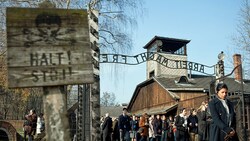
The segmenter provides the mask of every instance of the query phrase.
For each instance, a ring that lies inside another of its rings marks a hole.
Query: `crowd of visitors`
[[[236,131],[236,119],[235,115],[234,106],[230,100],[226,98],[227,96],[228,89],[227,85],[223,83],[219,83],[216,88],[217,94],[215,98],[209,101],[205,101],[201,103],[200,107],[188,109],[181,107],[177,115],[156,114],[156,115],[145,113],[141,115],[129,115],[127,109],[123,108],[122,114],[118,117],[111,118],[107,112],[104,117],[101,118],[101,140],[104,141],[224,141],[238,141],[238,137]],[[35,134],[41,134],[45,129],[45,125],[44,118],[42,112],[38,117],[35,110],[30,110],[28,114],[25,117],[25,121],[23,125],[24,133],[24,137],[26,141],[26,136],[28,136],[28,141],[32,141]]]
[[[237,141],[238,139],[236,132],[236,124],[234,108],[232,102],[226,98],[228,89],[226,84],[218,84],[216,89],[217,93],[216,98],[212,99],[210,102],[206,101],[202,102],[200,107],[191,109],[181,108],[178,115],[164,115],[166,114],[149,115],[145,113],[140,116],[133,115],[129,116],[126,108],[123,109],[123,113],[117,118],[112,123],[111,118],[105,118],[101,124],[103,131],[103,141],[169,141],[223,141],[221,140],[230,141]],[[110,124],[108,127],[108,131],[106,131],[106,125],[108,119]]]
[[[128,115],[127,109],[123,108],[122,114],[117,118],[110,119],[108,112],[101,120],[102,138],[103,141],[204,141],[208,140],[209,134],[209,127],[211,119],[210,114],[208,110],[208,102],[202,102],[201,106],[196,109],[190,109],[189,113],[184,107],[180,110],[179,114],[174,116],[172,115],[167,116],[163,114],[149,115],[145,113],[140,116],[132,115]]]

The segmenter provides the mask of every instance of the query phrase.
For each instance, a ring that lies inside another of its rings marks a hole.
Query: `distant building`
[[[107,114],[108,112],[110,117],[118,118],[122,113],[124,106],[102,106],[100,107],[101,115],[101,116],[105,116],[106,112]]]

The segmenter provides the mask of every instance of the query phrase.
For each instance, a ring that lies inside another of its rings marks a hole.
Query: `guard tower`
[[[170,60],[176,60],[187,61],[187,44],[191,41],[189,40],[178,39],[165,37],[156,36],[143,47],[148,50],[146,51],[149,52],[156,52],[161,55]],[[168,77],[168,78],[180,76],[187,76],[188,74],[187,69],[177,69],[169,68],[155,61],[149,60],[151,61],[147,61],[147,68],[146,66],[147,72],[147,79],[154,76],[155,77]]]

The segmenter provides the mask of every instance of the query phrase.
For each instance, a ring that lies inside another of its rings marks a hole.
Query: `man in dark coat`
[[[108,113],[106,113],[104,121],[102,125],[103,135],[103,141],[111,141],[112,126],[112,119],[110,118]]]
[[[112,128],[113,130],[112,137],[112,141],[120,141],[120,137],[119,136],[120,134],[118,124],[118,118],[115,118],[113,122]]]
[[[157,115],[156,118],[153,123],[153,127],[154,133],[156,140],[156,141],[160,141],[161,140],[162,130],[162,121],[160,115]]]
[[[216,88],[217,94],[216,98],[212,99],[209,103],[209,107],[211,114],[212,119],[210,127],[210,134],[209,141],[221,141],[225,140],[230,141],[236,141],[238,140],[235,130],[236,132],[236,118],[234,110],[234,106],[232,102],[227,99],[226,100],[228,89],[227,85],[223,83],[219,83]]]
[[[24,135],[24,141],[26,141],[26,137],[27,135],[29,139],[27,140],[32,140],[32,119],[31,115],[25,115],[25,121],[23,125]]]
[[[202,102],[201,106],[197,109],[198,113],[197,111],[198,123],[198,129],[199,141],[207,141],[209,138],[209,132],[211,119],[211,115],[209,110],[208,107],[208,102],[206,101],[207,102]]]
[[[186,113],[187,113],[185,108],[183,108],[180,110],[180,114],[177,116],[176,117],[175,125],[177,129],[176,134],[176,140],[179,141],[186,141],[188,138],[188,133],[187,122],[187,118]]]
[[[120,133],[120,140],[123,141],[130,141],[130,133],[131,129],[130,122],[131,118],[127,115],[127,109],[125,108],[123,108],[123,112],[121,116],[120,114],[118,121],[118,125]]]
[[[33,109],[31,109],[30,112],[29,116],[30,114],[32,118],[32,135],[35,135],[36,134],[37,120],[37,115],[35,110]]]
[[[197,141],[198,139],[198,119],[196,114],[197,114],[196,110],[195,109],[191,109],[190,112],[190,114],[188,118],[187,117],[187,122],[189,134],[189,141]]]

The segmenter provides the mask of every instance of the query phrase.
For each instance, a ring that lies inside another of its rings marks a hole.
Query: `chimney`
[[[236,68],[234,72],[236,82],[237,81],[241,81],[242,77],[242,66],[240,66]],[[241,64],[241,55],[239,54],[235,54],[233,55],[234,67],[235,67]]]

